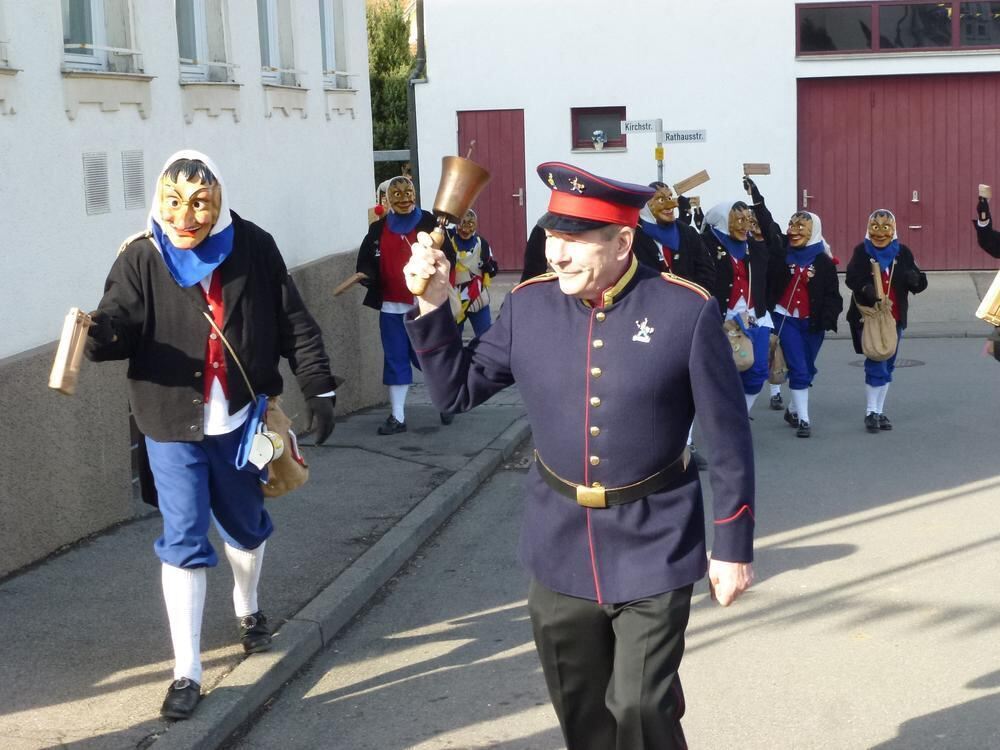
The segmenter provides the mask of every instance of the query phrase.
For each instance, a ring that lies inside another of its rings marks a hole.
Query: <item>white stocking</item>
[[[866,384],[866,399],[867,403],[866,408],[866,415],[872,413],[879,413],[879,401],[880,387],[870,385]]]
[[[884,414],[884,404],[889,387],[888,383],[880,387],[878,395],[877,408],[877,413]]]
[[[772,397],[777,396],[781,394],[781,384],[771,384],[770,389],[770,394]]]
[[[687,443],[689,446],[693,444],[693,421],[692,424],[689,430],[688,438],[687,439]]]
[[[752,394],[744,394],[746,402],[748,414],[752,408],[759,393]]]
[[[389,385],[389,392],[392,415],[398,422],[405,423],[405,403],[409,385]]]
[[[262,542],[255,550],[243,550],[225,544],[225,552],[231,566],[234,578],[233,600],[235,613],[238,618],[255,613],[259,610],[257,592],[266,542]]]
[[[808,398],[809,394],[808,389],[794,389],[790,391],[794,407],[793,411],[797,414],[800,421],[810,423],[808,408]]]
[[[187,678],[200,684],[202,677],[200,654],[200,638],[207,580],[205,568],[185,569],[163,564],[161,574],[162,585],[168,617],[175,660],[174,679]]]

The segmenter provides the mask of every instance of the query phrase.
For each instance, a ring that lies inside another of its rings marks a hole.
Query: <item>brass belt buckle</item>
[[[590,487],[582,484],[576,486],[576,500],[578,504],[584,507],[602,509],[607,508],[606,496],[604,487]]]

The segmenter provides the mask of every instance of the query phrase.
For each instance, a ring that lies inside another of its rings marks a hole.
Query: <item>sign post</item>
[[[656,137],[656,146],[654,152],[654,157],[657,162],[657,180],[663,182],[663,158],[664,154],[663,143],[663,134],[662,119],[658,118],[649,120],[631,120],[621,121],[620,125],[622,134],[655,133]]]

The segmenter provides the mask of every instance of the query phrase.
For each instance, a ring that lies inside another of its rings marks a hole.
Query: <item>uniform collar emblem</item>
[[[648,321],[648,318],[644,318],[643,322],[635,321],[638,329],[638,331],[632,338],[633,341],[643,343],[650,343],[650,334],[654,332],[654,328],[647,325]]]

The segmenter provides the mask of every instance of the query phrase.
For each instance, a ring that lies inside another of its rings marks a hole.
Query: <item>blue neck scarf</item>
[[[456,233],[454,236],[455,245],[458,250],[464,252],[471,252],[475,247],[478,240],[478,235],[476,234],[471,235],[469,239],[464,239]]]
[[[154,237],[161,250],[161,254],[170,274],[178,285],[184,288],[192,287],[211,274],[231,254],[233,247],[234,228],[232,224],[217,234],[209,236],[193,249],[187,250],[179,249],[172,245],[168,237],[157,221],[152,221],[151,226]]]
[[[746,254],[748,247],[747,241],[737,241],[727,234],[712,226],[712,231],[728,252],[737,260],[743,260]]]
[[[824,252],[824,245],[822,240],[795,250],[790,246],[786,246],[786,262],[797,266],[808,267],[820,253]]]
[[[680,243],[680,231],[676,221],[665,224],[654,223],[641,219],[639,223],[642,229],[655,240],[672,251],[677,251]]]
[[[419,207],[415,207],[409,214],[399,214],[390,211],[386,218],[386,223],[390,231],[398,234],[407,235],[414,230],[420,221],[422,216],[422,212]]]
[[[894,238],[891,243],[884,248],[876,248],[866,236],[864,242],[865,248],[868,255],[878,261],[881,270],[884,272],[889,268],[899,252],[900,246],[898,238]]]

